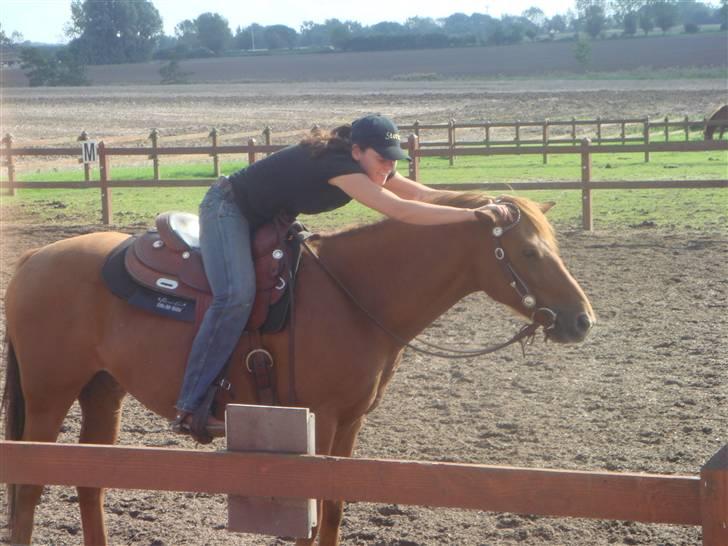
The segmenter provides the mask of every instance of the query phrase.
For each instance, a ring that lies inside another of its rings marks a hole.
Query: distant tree
[[[623,19],[623,23],[624,33],[627,35],[632,36],[636,34],[638,26],[638,14],[635,12],[629,12],[624,15]]]
[[[147,0],[104,0],[103,2],[91,0],[72,0],[71,5],[72,18],[66,29],[68,36],[73,38],[69,45],[70,54],[76,57],[81,64],[107,64],[144,61],[150,59],[162,30],[162,20],[156,8]]]
[[[350,28],[347,24],[343,23],[337,19],[330,19],[325,22],[325,24],[328,29],[330,44],[337,48],[343,48],[346,43],[352,38],[352,32]]]
[[[450,35],[460,35],[469,33],[472,30],[470,24],[470,17],[463,13],[458,12],[440,20],[441,21],[445,32]]]
[[[172,59],[160,68],[159,73],[162,78],[161,83],[164,84],[185,84],[189,82],[188,78],[193,73],[182,71],[179,63],[176,59]]]
[[[702,2],[694,0],[682,0],[676,4],[677,16],[677,21],[685,24],[692,23],[696,25],[707,24],[714,22],[714,9]]]
[[[646,36],[654,27],[654,23],[653,18],[648,6],[644,6],[644,7],[640,9],[638,13],[639,25]]]
[[[559,32],[565,32],[567,28],[567,22],[565,16],[557,14],[548,20],[547,26],[547,30],[554,33]]]
[[[593,38],[596,38],[602,31],[605,28],[606,20],[605,10],[603,5],[596,3],[585,7],[582,17],[585,31]]]
[[[282,25],[274,25],[265,27],[264,34],[269,49],[291,49],[295,47],[297,42],[298,36],[297,32],[292,28]]]
[[[321,46],[330,45],[330,37],[327,29],[325,25],[315,23],[312,21],[305,21],[300,28],[299,35],[300,33],[299,43],[304,46]]]
[[[404,25],[396,22],[383,21],[375,24],[368,27],[368,32],[376,34],[386,34],[390,35],[401,34],[405,33],[407,29]]]
[[[434,33],[438,33],[442,31],[442,27],[437,24],[435,20],[429,17],[419,17],[417,16],[407,19],[404,25],[406,29],[411,32],[421,34]]]
[[[728,0],[721,0],[721,6],[718,11],[719,11],[720,20],[721,24],[721,30],[728,30]]]
[[[11,47],[22,43],[24,39],[22,34],[17,31],[13,31],[9,37],[6,33],[2,28],[2,24],[0,22],[0,47]]]
[[[204,47],[208,48],[216,54],[220,54],[232,44],[232,34],[227,20],[219,14],[207,12],[200,15],[194,20],[194,26],[199,43]]]
[[[547,22],[547,19],[542,9],[536,6],[532,6],[527,9],[522,13],[522,17],[523,17],[529,21],[539,30],[544,29]]]
[[[174,29],[175,36],[180,44],[184,44],[188,47],[199,47],[200,43],[196,25],[194,21],[187,19],[177,24]]]
[[[617,24],[622,24],[625,16],[630,13],[636,13],[640,8],[653,0],[609,0],[607,6],[609,11],[612,13]]]
[[[235,35],[233,39],[234,46],[238,49],[250,50],[253,49],[267,49],[268,45],[266,40],[265,29],[266,28],[256,23],[254,23],[245,28],[238,27]]]
[[[591,45],[588,39],[581,33],[578,36],[574,49],[574,56],[583,72],[587,71],[591,63]]]
[[[86,67],[78,62],[76,58],[67,47],[56,51],[44,51],[39,48],[22,48],[21,53],[21,66],[29,80],[30,86],[82,86],[90,84],[86,75]]]
[[[657,25],[664,33],[676,24],[677,10],[676,4],[673,1],[661,0],[652,4],[652,12],[654,15],[654,20]]]
[[[525,25],[520,17],[509,16],[505,15],[498,21],[497,21],[493,32],[489,38],[488,43],[495,45],[500,45],[515,44],[521,42],[525,33]]]
[[[486,44],[494,31],[498,23],[498,20],[486,14],[473,13],[470,18],[470,31],[475,37],[478,44]]]

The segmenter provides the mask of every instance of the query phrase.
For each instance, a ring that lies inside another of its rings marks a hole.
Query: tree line
[[[32,85],[82,85],[87,82],[85,71],[86,65],[144,62],[155,58],[170,61],[163,76],[173,82],[178,75],[178,60],[282,50],[325,51],[361,51],[515,44],[527,40],[579,39],[580,33],[595,39],[608,36],[646,34],[658,29],[664,32],[680,24],[685,32],[698,32],[701,25],[720,24],[722,30],[728,29],[728,0],[721,0],[718,6],[695,0],[575,0],[574,9],[548,18],[539,7],[533,6],[519,15],[505,15],[499,18],[479,13],[455,13],[445,18],[413,17],[402,23],[386,21],[367,26],[355,21],[326,20],[322,23],[307,21],[297,30],[284,25],[263,26],[255,23],[233,29],[221,14],[208,12],[176,24],[173,37],[164,33],[162,18],[151,0],[73,0],[71,6],[72,18],[64,29],[71,40],[68,45],[51,48],[22,48],[22,65]],[[0,45],[15,46],[23,39],[15,33],[8,38],[0,26]]]

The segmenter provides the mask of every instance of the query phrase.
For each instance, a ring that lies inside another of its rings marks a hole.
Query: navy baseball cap
[[[356,120],[352,123],[351,140],[353,144],[357,144],[364,148],[372,148],[384,158],[392,160],[412,160],[401,147],[401,140],[397,126],[392,120],[384,116],[378,115],[369,115]]]

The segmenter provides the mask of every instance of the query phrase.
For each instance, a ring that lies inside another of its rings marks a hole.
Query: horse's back
[[[7,334],[19,357],[22,372],[30,361],[43,361],[41,368],[50,373],[64,366],[64,355],[75,353],[79,355],[93,350],[93,344],[98,341],[94,336],[103,314],[102,301],[106,291],[101,278],[101,269],[108,253],[129,235],[110,232],[100,232],[75,237],[58,241],[25,254],[18,263],[5,293]]]

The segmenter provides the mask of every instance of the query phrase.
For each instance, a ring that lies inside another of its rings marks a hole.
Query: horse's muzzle
[[[580,312],[576,314],[560,312],[556,317],[555,324],[547,332],[548,338],[556,342],[563,343],[573,343],[583,341],[593,326],[595,321],[587,312]]]

